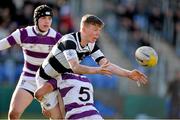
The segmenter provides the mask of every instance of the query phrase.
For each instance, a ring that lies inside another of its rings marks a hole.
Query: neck
[[[34,29],[37,34],[42,35],[46,35],[48,31],[42,32],[44,31],[39,30],[38,26],[35,25]]]

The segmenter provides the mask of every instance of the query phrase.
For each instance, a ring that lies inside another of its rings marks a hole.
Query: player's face
[[[99,38],[102,28],[98,26],[94,25],[88,25],[86,29],[86,36],[88,40],[88,42],[92,43],[97,42],[95,41]]]
[[[38,25],[40,30],[45,32],[48,31],[52,23],[52,19],[51,16],[43,16],[45,17],[40,17],[38,20]]]

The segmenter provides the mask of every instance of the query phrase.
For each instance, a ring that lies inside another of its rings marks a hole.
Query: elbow
[[[78,67],[72,67],[72,71],[77,74],[80,74],[79,70],[78,72]]]
[[[82,74],[80,71],[80,65],[76,64],[72,65],[74,66],[71,66],[72,71],[77,74]]]

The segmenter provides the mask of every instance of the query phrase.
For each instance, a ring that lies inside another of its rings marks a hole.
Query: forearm
[[[109,70],[114,74],[118,76],[125,77],[129,77],[131,71],[120,67],[116,65],[111,63],[108,67]]]
[[[10,47],[10,45],[5,37],[4,39],[0,40],[0,50],[2,50],[6,49]]]
[[[80,65],[72,66],[72,68],[73,72],[79,74],[97,74],[98,72],[98,67],[92,67],[79,64]]]
[[[142,73],[139,71],[135,69],[131,71],[126,69],[124,69],[116,65],[112,64],[108,66],[108,69],[111,70],[112,73],[122,77],[126,77],[132,80],[137,81],[138,81],[138,84],[146,84],[148,81],[147,76]]]
[[[103,59],[99,62],[102,67],[105,67],[110,71],[112,72],[110,73],[117,75],[117,76],[126,77],[132,80],[137,81],[143,84],[146,84],[148,82],[147,78],[148,77],[139,71],[135,69],[133,70],[128,70],[120,67],[116,65],[111,63],[106,59]],[[107,64],[108,66],[106,67],[107,66],[103,66]]]

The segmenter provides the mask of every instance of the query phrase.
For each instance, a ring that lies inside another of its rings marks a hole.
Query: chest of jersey
[[[33,36],[31,37],[29,37],[24,40],[23,40],[22,44],[22,48],[24,49],[31,50],[38,52],[45,52],[45,53],[50,51],[55,43],[56,43],[56,41],[50,37]]]

